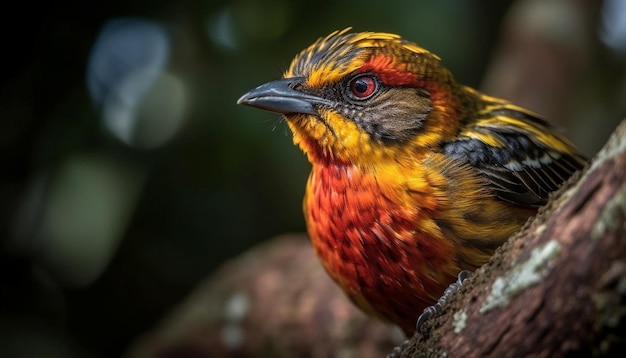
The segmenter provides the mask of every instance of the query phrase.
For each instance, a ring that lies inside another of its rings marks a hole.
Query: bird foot
[[[457,290],[462,285],[464,280],[472,274],[469,270],[462,270],[457,277],[457,281],[449,285],[444,292],[438,302],[431,306],[425,308],[424,310],[418,318],[416,324],[416,330],[421,333],[422,333],[423,324],[429,319],[439,315],[442,306],[450,295]],[[407,338],[401,345],[394,348],[385,358],[400,358],[403,351],[410,341]]]
[[[424,310],[418,318],[416,324],[416,330],[421,333],[422,333],[423,324],[429,319],[437,316],[440,314],[442,305],[444,304],[447,299],[453,292],[457,291],[460,286],[462,286],[464,280],[470,276],[471,272],[467,270],[463,270],[458,274],[457,281],[449,285],[446,289],[441,297],[438,302],[431,306],[425,308]]]

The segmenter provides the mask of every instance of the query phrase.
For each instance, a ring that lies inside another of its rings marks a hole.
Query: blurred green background
[[[120,356],[131,341],[154,324],[195,285],[226,260],[279,233],[305,230],[300,201],[310,165],[292,142],[287,128],[277,115],[235,105],[237,98],[249,89],[280,76],[298,51],[334,30],[352,26],[356,31],[373,30],[399,33],[438,54],[459,81],[479,88],[512,1],[489,0],[397,1],[319,1],[255,0],[154,2],[141,0],[76,2],[14,3],[17,9],[1,16],[3,77],[0,86],[1,225],[0,280],[0,356],[99,357]],[[588,155],[595,153],[624,113],[624,48],[598,41],[609,25],[601,15],[596,23],[592,64],[576,82],[581,89],[572,101],[569,136]],[[615,43],[625,45],[623,28]]]

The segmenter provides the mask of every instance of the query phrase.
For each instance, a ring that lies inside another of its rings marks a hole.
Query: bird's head
[[[314,163],[331,161],[355,164],[370,165],[377,160],[384,160],[388,156],[397,156],[403,151],[425,150],[452,136],[458,116],[457,110],[460,106],[454,81],[450,72],[441,65],[437,56],[395,34],[370,32],[348,33],[347,29],[318,40],[295,57],[282,79],[266,83],[247,93],[239,99],[238,103],[284,114],[296,142]]]

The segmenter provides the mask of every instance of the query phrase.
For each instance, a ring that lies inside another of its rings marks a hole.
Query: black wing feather
[[[518,128],[510,125],[504,125],[500,128],[492,125],[487,128],[480,128],[480,121],[476,121],[475,130],[489,135],[503,145],[493,146],[488,144],[477,138],[466,136],[460,136],[457,140],[445,143],[442,147],[443,153],[448,157],[469,162],[470,165],[479,169],[498,198],[526,207],[538,207],[544,205],[547,201],[550,193],[554,191],[575,172],[584,166],[585,159],[572,149],[570,153],[560,152],[537,139],[522,127]],[[530,126],[542,128],[546,131],[553,131],[547,122],[517,110],[498,108],[497,115],[502,116],[506,114],[510,118],[522,121]],[[559,136],[554,136],[555,140],[561,140]],[[488,114],[493,115],[494,111]]]

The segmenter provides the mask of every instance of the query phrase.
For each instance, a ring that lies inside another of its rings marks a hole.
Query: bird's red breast
[[[401,322],[401,327],[410,332],[415,326],[415,317],[406,313],[413,311],[417,312],[434,301],[459,269],[454,259],[453,244],[444,239],[433,220],[440,216],[437,197],[429,190],[410,194],[401,190],[402,186],[394,182],[388,182],[375,173],[366,173],[354,166],[338,165],[315,166],[310,176],[304,204],[309,233],[315,250],[331,277],[341,285],[352,300],[365,311],[394,322]]]

